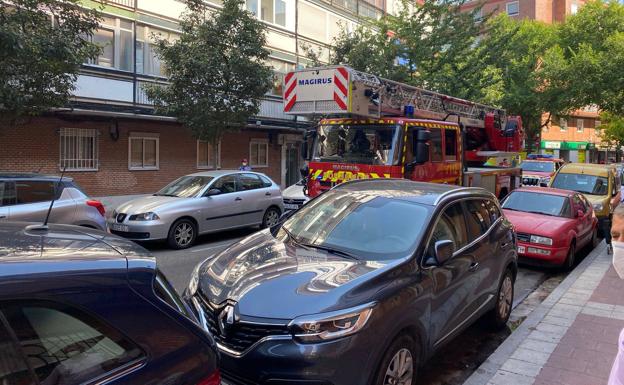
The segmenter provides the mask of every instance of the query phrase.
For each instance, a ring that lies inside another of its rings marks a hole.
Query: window
[[[483,19],[483,12],[482,8],[477,9],[479,10],[474,11],[473,15],[474,21],[478,23],[482,21]]]
[[[9,385],[32,384],[36,382],[32,376],[21,352],[18,346],[12,337],[9,331],[0,318],[0,384],[5,385]]]
[[[578,10],[578,4],[574,3],[572,4],[571,5],[571,14],[573,15],[577,14]]]
[[[94,171],[98,169],[98,142],[97,138],[98,134],[97,130],[93,129],[63,128],[60,131],[60,169],[70,171]]]
[[[236,192],[237,190],[237,186],[236,175],[225,175],[216,180],[210,187],[212,189],[216,189],[220,190],[222,194]]]
[[[493,201],[487,200],[485,201],[489,214],[490,218],[490,222],[493,224],[501,217],[501,213],[499,208],[498,207]]]
[[[252,167],[268,167],[268,142],[264,140],[252,140],[250,143],[250,148],[249,165]]]
[[[285,27],[286,25],[286,4],[285,0],[246,0],[246,9],[251,12],[260,19],[267,22]]]
[[[366,2],[360,1],[358,4],[358,13],[360,16],[367,17],[373,19],[380,19],[382,15],[382,11],[375,7],[375,6],[367,4]]]
[[[159,76],[166,76],[166,69],[158,56],[156,52],[156,37],[172,42],[178,38],[177,34],[163,30],[158,29],[148,26],[138,25],[136,31],[137,35],[136,44],[136,67],[137,73]]]
[[[155,170],[159,168],[159,139],[156,137],[129,137],[129,170]]]
[[[260,175],[260,177],[263,183],[263,187],[271,187],[273,184],[271,180],[267,177],[263,175]]]
[[[560,130],[563,132],[567,131],[568,126],[567,125],[567,119],[564,118],[560,118],[559,122]]]
[[[431,152],[430,156],[432,162],[438,162],[443,160],[442,152],[442,142],[441,129],[433,128],[430,131],[430,152]]]
[[[1,310],[15,334],[27,361],[40,383],[69,384],[85,383],[114,370],[119,370],[143,357],[141,350],[115,330],[107,326],[95,318],[68,306],[44,301],[23,301],[1,304]]]
[[[274,70],[273,82],[273,86],[269,93],[276,96],[282,96],[284,91],[283,88],[284,84],[284,78],[285,74],[291,71],[295,71],[295,64],[271,58],[268,63]]]
[[[584,119],[577,119],[577,132],[582,133],[584,130]]]
[[[15,188],[15,183],[11,181],[0,181],[0,207],[13,205],[17,203],[17,198]]]
[[[209,142],[205,141],[197,140],[197,169],[214,169],[214,156],[215,146]],[[221,167],[220,166],[221,147],[219,142],[216,147],[217,153],[217,168]]]
[[[506,10],[507,14],[511,16],[515,16],[519,14],[519,3],[518,1],[514,1],[512,2],[508,2],[506,5]]]
[[[126,71],[133,71],[133,56],[134,52],[133,26],[133,22],[115,18],[107,17],[103,17],[99,28],[95,30],[90,40],[102,47],[102,53],[95,59],[87,63],[105,67],[115,68]]]
[[[241,189],[242,191],[250,190],[259,189],[264,187],[264,184],[258,176],[254,174],[249,174],[239,174],[239,178]]]
[[[466,202],[468,231],[469,231],[469,238],[474,239],[486,233],[491,225],[490,217],[488,209],[484,200],[468,200]]]
[[[466,230],[463,211],[461,202],[457,202],[446,208],[439,218],[432,234],[428,249],[428,255],[432,256],[435,255],[435,243],[439,241],[448,240],[452,241],[456,251],[460,249],[467,244]]]
[[[457,131],[455,130],[445,129],[445,160],[457,160]]]
[[[56,183],[51,181],[37,181],[21,180],[16,182],[16,188],[17,204],[25,204],[41,202],[48,202],[52,200],[55,194],[55,187]]]

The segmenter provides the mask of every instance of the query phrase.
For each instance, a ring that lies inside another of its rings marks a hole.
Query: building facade
[[[187,129],[169,117],[155,115],[143,88],[146,83],[166,83],[165,70],[154,50],[154,34],[174,41],[179,35],[178,20],[185,9],[184,2],[176,0],[110,0],[102,2],[83,0],[84,7],[102,7],[103,21],[91,39],[103,47],[101,56],[84,65],[77,80],[75,94],[70,106],[50,112],[14,127],[0,127],[0,171],[39,172],[57,174],[63,169],[83,186],[87,193],[94,196],[136,194],[153,192],[181,175],[216,168],[237,168],[244,157],[255,171],[264,172],[285,188],[300,179],[302,134],[309,123],[283,113],[282,98],[284,73],[307,65],[306,50],[312,49],[320,53],[321,60],[328,59],[330,42],[344,28],[350,30],[364,18],[377,18],[395,7],[394,0],[246,0],[245,7],[267,25],[267,47],[270,51],[269,64],[275,69],[274,86],[262,101],[260,111],[240,132],[225,135],[217,147],[195,140]],[[221,6],[220,0],[212,0],[207,4],[216,9]],[[215,165],[215,151],[218,159]]]

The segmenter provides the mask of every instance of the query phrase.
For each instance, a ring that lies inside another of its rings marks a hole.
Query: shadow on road
[[[244,228],[240,229],[230,230],[207,234],[199,236],[195,244],[189,251],[204,246],[210,246],[210,244],[223,242],[247,236],[257,231],[257,228]],[[152,251],[171,250],[167,244],[166,241],[153,241],[151,242],[137,242],[142,246]]]

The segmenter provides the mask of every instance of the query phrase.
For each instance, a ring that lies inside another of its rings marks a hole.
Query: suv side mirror
[[[435,254],[436,261],[438,265],[442,265],[451,258],[455,250],[454,242],[450,240],[443,240],[435,242],[434,246]]]
[[[430,132],[422,127],[414,132],[413,142],[412,145],[412,149],[414,156],[414,164],[423,164],[429,161],[430,156],[429,153],[429,148]]]
[[[211,188],[203,195],[206,197],[213,196],[221,194],[221,190],[215,188]]]

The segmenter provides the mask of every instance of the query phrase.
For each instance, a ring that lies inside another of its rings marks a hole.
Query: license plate
[[[526,250],[525,246],[518,246],[518,252],[519,254],[523,254],[527,251]]]
[[[284,208],[286,209],[295,210],[299,209],[299,206],[296,204],[284,204]]]
[[[112,230],[124,232],[129,232],[129,227],[130,226],[121,224],[115,223],[110,224],[111,230]]]

